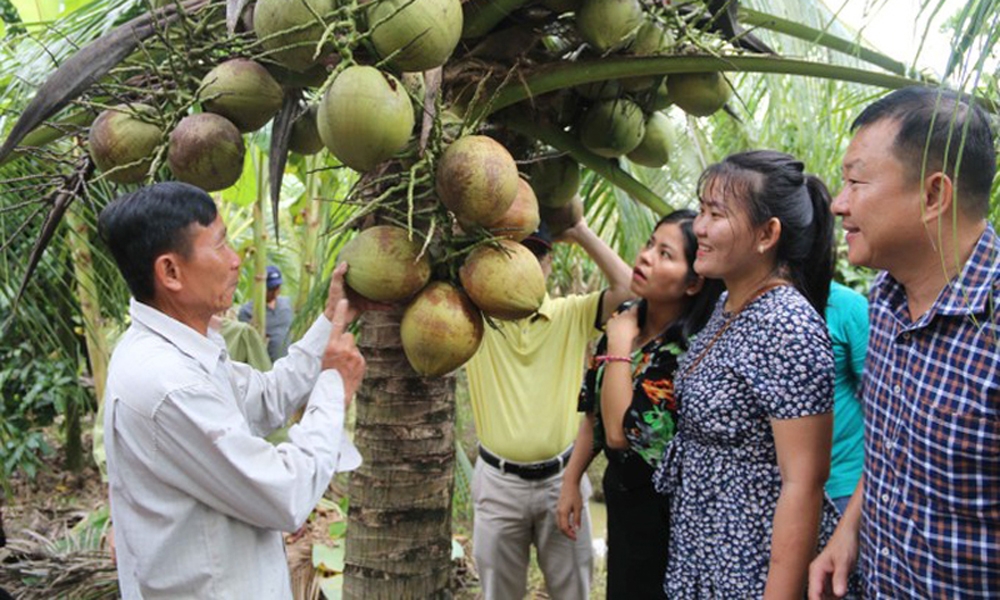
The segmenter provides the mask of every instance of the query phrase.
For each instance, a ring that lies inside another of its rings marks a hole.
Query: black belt
[[[519,463],[508,461],[493,454],[480,445],[478,454],[486,463],[498,469],[503,473],[508,473],[516,475],[526,480],[536,480],[548,478],[560,472],[568,462],[572,452],[572,446],[559,456],[549,460],[533,463]]]

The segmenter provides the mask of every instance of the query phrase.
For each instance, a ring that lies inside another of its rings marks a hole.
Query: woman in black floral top
[[[637,259],[630,288],[640,299],[625,303],[609,321],[584,380],[580,398],[580,410],[586,413],[564,478],[558,511],[560,529],[573,539],[583,509],[579,483],[592,458],[603,449],[609,461],[603,482],[608,518],[607,597],[627,599],[663,598],[662,579],[666,566],[668,501],[653,490],[651,477],[665,447],[674,434],[677,408],[673,390],[673,374],[689,337],[702,327],[722,287],[718,281],[707,282],[693,272],[697,244],[692,227],[694,211],[677,211],[661,219]]]

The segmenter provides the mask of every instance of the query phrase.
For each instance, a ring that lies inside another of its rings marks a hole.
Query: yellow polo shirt
[[[466,366],[471,401],[478,440],[490,451],[508,460],[519,462],[537,462],[555,457],[574,441],[578,432],[580,415],[577,411],[577,399],[582,381],[588,344],[600,334],[595,324],[600,306],[601,291],[589,294],[553,299],[546,295],[537,314],[517,321],[498,321],[499,331],[487,326],[481,346]]]

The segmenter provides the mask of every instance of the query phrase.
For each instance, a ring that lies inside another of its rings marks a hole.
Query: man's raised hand
[[[330,337],[324,352],[321,365],[323,370],[332,369],[337,370],[341,376],[345,389],[345,409],[350,402],[360,385],[365,373],[366,367],[365,360],[357,348],[352,333],[345,331],[349,322],[349,305],[346,299],[341,298],[335,305],[331,319],[332,327]]]

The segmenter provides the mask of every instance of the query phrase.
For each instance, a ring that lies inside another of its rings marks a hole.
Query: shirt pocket
[[[978,412],[958,412],[942,407],[928,409],[920,408],[915,411],[910,443],[911,484],[930,501],[933,510],[979,520],[1000,521],[1000,422],[994,417]]]

